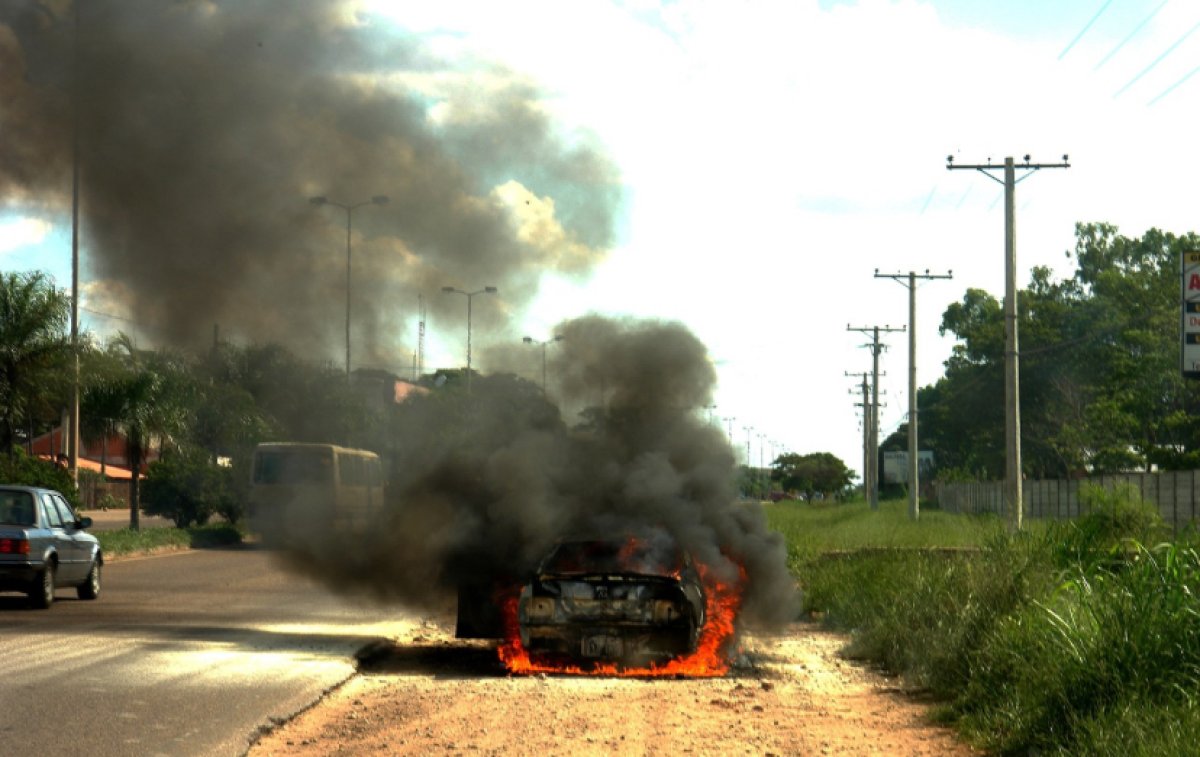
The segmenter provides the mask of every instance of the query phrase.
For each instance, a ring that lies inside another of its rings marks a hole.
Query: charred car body
[[[562,541],[544,558],[531,581],[522,588],[518,606],[520,642],[531,657],[568,659],[574,661],[603,661],[637,665],[666,661],[695,651],[699,633],[705,622],[705,594],[701,579],[690,557],[668,539],[627,538]]]

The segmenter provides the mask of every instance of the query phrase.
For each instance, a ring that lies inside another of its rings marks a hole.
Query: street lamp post
[[[486,286],[482,289],[471,292],[469,292],[449,286],[443,286],[442,291],[446,293],[456,293],[466,296],[468,305],[467,312],[467,390],[470,394],[471,382],[471,374],[472,354],[471,341],[472,305],[473,297],[480,294],[496,294],[499,290],[493,286]]]
[[[311,197],[310,202],[314,205],[320,206],[329,205],[343,209],[346,214],[346,321],[345,325],[346,355],[346,374],[349,381],[351,366],[351,339],[350,335],[351,321],[351,244],[352,214],[355,209],[371,204],[380,205],[386,204],[389,200],[388,196],[378,195],[366,201],[353,204],[345,204],[329,200],[323,196]]]
[[[533,345],[540,345],[541,349],[542,365],[542,384],[543,394],[546,394],[547,379],[546,378],[547,369],[546,348],[548,344],[560,341],[564,338],[560,335],[554,335],[551,339],[540,341],[534,339],[528,336],[523,337],[523,343]]]

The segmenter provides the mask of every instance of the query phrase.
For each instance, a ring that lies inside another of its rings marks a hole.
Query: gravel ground
[[[308,710],[260,737],[249,755],[477,754],[482,755],[679,755],[978,755],[958,741],[952,732],[929,722],[927,705],[897,688],[894,681],[838,656],[845,639],[808,624],[795,624],[782,634],[745,638],[735,668],[724,678],[651,680],[554,676],[508,676],[489,645],[454,640],[446,627],[428,620],[404,637],[365,653],[358,674]]]

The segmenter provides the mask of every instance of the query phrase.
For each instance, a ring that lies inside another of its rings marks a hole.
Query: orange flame
[[[735,621],[742,599],[742,591],[746,576],[745,569],[738,563],[739,577],[736,583],[726,583],[719,580],[709,567],[696,563],[705,591],[706,621],[699,634],[696,651],[665,663],[633,668],[621,667],[614,663],[598,663],[587,668],[573,665],[553,665],[533,661],[521,643],[518,611],[519,597],[515,594],[505,598],[502,605],[505,638],[498,647],[499,657],[510,673],[521,674],[551,673],[556,674],[627,677],[716,677],[724,675],[729,669],[729,646],[734,639]]]

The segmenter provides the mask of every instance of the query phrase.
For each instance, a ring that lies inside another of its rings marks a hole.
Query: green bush
[[[8,455],[0,454],[0,482],[17,485],[42,487],[57,490],[65,496],[74,508],[80,508],[80,500],[78,490],[67,469],[50,461],[27,455],[23,449],[14,446]]]
[[[1101,563],[1120,563],[1135,544],[1155,544],[1170,536],[1170,528],[1163,520],[1154,504],[1144,501],[1136,487],[1127,483],[1121,483],[1109,488],[1088,484],[1081,486],[1079,492],[1080,509],[1086,513],[1075,520],[1056,523],[1053,528],[1057,543],[1057,560],[1062,567],[1083,566],[1087,568],[1096,567]]]
[[[203,525],[215,514],[233,513],[235,498],[232,469],[213,464],[204,452],[193,450],[178,450],[165,455],[149,467],[142,491],[141,504],[146,514],[163,516],[172,519],[177,527],[185,528],[194,524]]]

